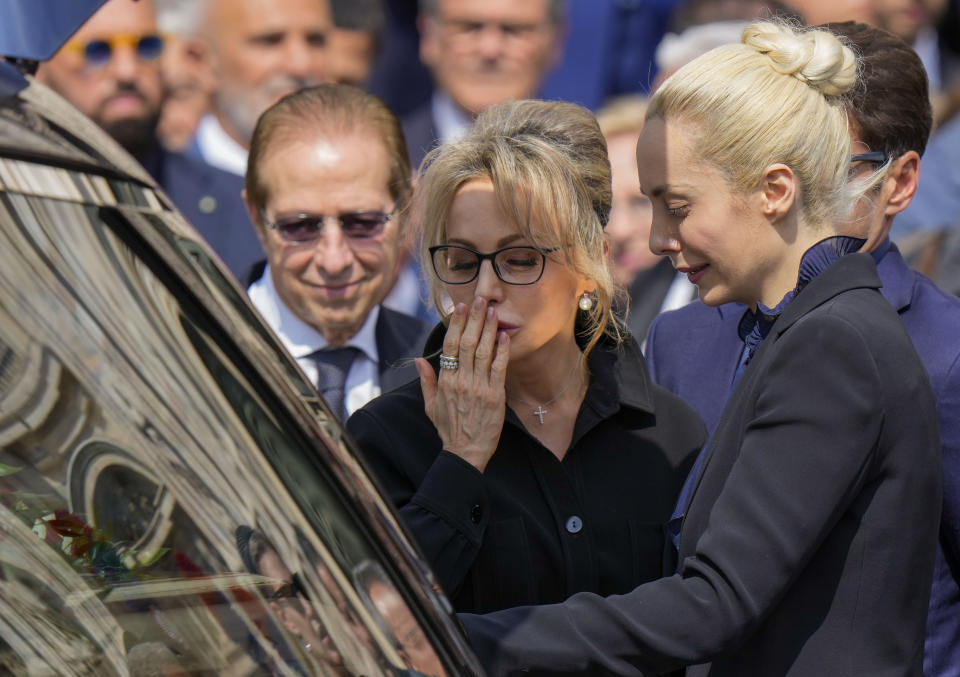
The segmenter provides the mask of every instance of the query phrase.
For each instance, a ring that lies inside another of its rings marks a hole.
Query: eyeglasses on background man
[[[164,38],[157,34],[137,35],[125,33],[119,33],[108,37],[95,39],[87,41],[76,40],[69,42],[64,46],[65,50],[82,56],[88,66],[95,68],[105,66],[113,56],[115,51],[120,48],[133,49],[138,59],[142,61],[154,61],[162,54],[164,43]]]

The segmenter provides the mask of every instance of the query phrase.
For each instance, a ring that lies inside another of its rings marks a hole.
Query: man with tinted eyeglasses
[[[266,257],[247,277],[250,299],[321,393],[334,415],[342,419],[377,395],[418,377],[411,358],[420,356],[428,324],[380,305],[396,278],[406,210],[411,190],[411,172],[405,144],[398,120],[380,100],[350,85],[324,84],[288,95],[268,109],[259,119],[253,133],[243,196]]]
[[[241,200],[242,180],[182,154],[168,152],[158,142],[156,132],[164,91],[160,68],[160,59],[165,39],[158,32],[154,0],[110,0],[101,7],[50,60],[40,64],[36,77],[56,91],[99,125],[140,162],[236,275],[245,270],[257,257],[259,249]]]
[[[936,287],[928,278],[911,270],[888,237],[895,217],[910,205],[917,188],[921,155],[925,149],[932,123],[926,72],[915,51],[891,32],[852,22],[825,25],[850,41],[862,57],[861,83],[847,100],[852,145],[851,178],[866,176],[876,168],[884,168],[884,178],[868,198],[861,200],[849,222],[838,225],[838,233],[866,239],[861,250],[873,255],[883,286],[880,291],[898,312],[928,373],[936,398],[943,457],[943,508],[938,549],[928,615],[924,665],[925,677],[955,676],[960,665],[960,342],[960,301]],[[743,347],[737,328],[745,307],[734,303],[710,308],[698,302],[659,316],[650,327],[647,340],[647,360],[653,379],[694,405],[712,433],[726,404]],[[678,506],[675,518],[682,521],[682,506]]]

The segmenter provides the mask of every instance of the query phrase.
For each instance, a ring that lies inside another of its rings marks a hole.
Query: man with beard
[[[165,43],[158,31],[154,0],[108,0],[52,58],[38,66],[37,78],[52,88],[100,126],[139,161],[169,196],[172,201],[205,238],[237,277],[261,255],[241,198],[242,179],[183,155],[166,151],[158,142],[156,132],[164,91],[159,59]]]
[[[242,176],[246,169],[247,152],[255,124],[260,114],[283,96],[302,88],[330,80],[329,41],[333,26],[332,14],[328,0],[196,0],[205,2],[198,32],[207,41],[216,88],[214,92],[211,112],[200,121],[195,140],[195,149],[206,162],[226,171]]]

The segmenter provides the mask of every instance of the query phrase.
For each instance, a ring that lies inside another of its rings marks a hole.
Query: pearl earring
[[[593,308],[594,304],[594,300],[588,292],[584,292],[580,297],[578,303],[579,308],[583,311],[589,311]]]

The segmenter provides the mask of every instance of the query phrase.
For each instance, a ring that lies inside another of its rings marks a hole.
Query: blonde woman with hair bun
[[[490,675],[528,674],[651,675],[682,669],[691,676],[816,677],[921,676],[927,606],[935,553],[941,489],[937,417],[927,374],[892,306],[879,294],[880,281],[871,255],[857,252],[865,240],[836,235],[836,229],[879,176],[848,182],[852,159],[842,97],[857,85],[857,59],[831,32],[763,21],[745,28],[741,43],[717,48],[675,72],[652,97],[637,151],[639,181],[654,207],[651,247],[697,284],[701,300],[709,307],[736,301],[748,307],[738,328],[744,345],[723,414],[682,489],[670,526],[679,561],[674,574],[612,598],[579,593],[560,605],[518,608],[484,616],[461,615],[468,636]]]

